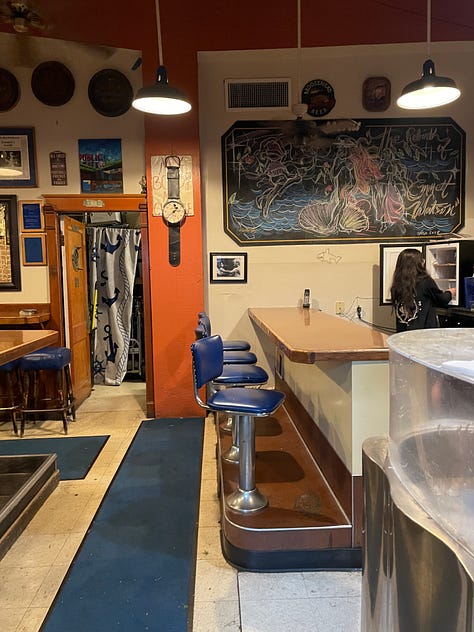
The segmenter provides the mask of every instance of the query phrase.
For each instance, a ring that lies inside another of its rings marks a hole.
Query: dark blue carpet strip
[[[147,420],[142,423],[96,515],[41,629],[45,632],[102,632],[117,631],[186,632],[192,620],[192,610],[204,423],[201,418]]]
[[[56,454],[58,467],[61,480],[70,480],[81,479],[85,477],[108,439],[109,435],[97,436],[68,437],[60,438],[41,438],[4,440],[0,441],[0,456],[44,454]]]

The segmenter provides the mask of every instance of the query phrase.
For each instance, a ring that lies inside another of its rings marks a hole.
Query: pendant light
[[[408,84],[403,90],[401,95],[397,101],[397,105],[404,109],[426,109],[441,106],[455,101],[461,94],[454,81],[447,77],[436,76],[435,71],[434,63],[431,59],[427,59],[423,65],[423,73],[421,78]],[[427,0],[427,52],[429,57],[430,53],[431,31],[431,0]]]
[[[146,113],[162,115],[174,115],[186,113],[191,110],[191,104],[185,95],[178,89],[168,84],[167,71],[163,64],[161,24],[160,19],[159,0],[155,0],[156,18],[158,39],[159,65],[157,72],[155,84],[140,88],[132,102],[132,106],[136,109]]]

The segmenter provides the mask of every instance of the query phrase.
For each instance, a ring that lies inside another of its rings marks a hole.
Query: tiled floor
[[[0,562],[0,632],[37,632],[95,513],[140,423],[144,418],[144,383],[125,382],[119,387],[96,387],[91,396],[77,411],[77,420],[70,425],[69,435],[111,434],[108,441],[85,479],[78,481],[62,481],[40,509],[21,536]],[[212,416],[206,420],[196,577],[193,632],[321,632],[358,632],[360,628],[360,572],[253,573],[238,572],[226,563],[220,552],[218,503],[216,492],[215,461],[215,431]],[[63,436],[61,421],[26,426],[25,437],[42,436]],[[8,423],[0,426],[0,439],[15,438]],[[97,629],[86,632],[103,632]]]

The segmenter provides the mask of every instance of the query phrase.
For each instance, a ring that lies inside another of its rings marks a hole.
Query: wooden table
[[[37,330],[33,329],[21,330],[14,329],[12,330],[0,330],[0,364],[5,364],[31,352],[57,343],[59,339],[59,335],[58,331],[52,330]]]

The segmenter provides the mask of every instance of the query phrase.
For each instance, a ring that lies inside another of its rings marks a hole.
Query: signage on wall
[[[67,180],[66,154],[60,150],[56,151],[50,152],[50,164],[51,186],[67,186]]]
[[[311,116],[318,117],[326,115],[332,110],[336,102],[334,91],[333,87],[326,81],[322,79],[315,79],[307,82],[302,91],[302,102],[308,105],[307,111]]]

